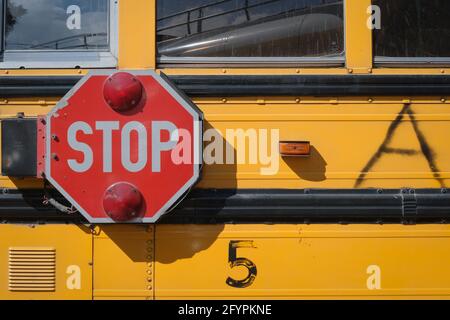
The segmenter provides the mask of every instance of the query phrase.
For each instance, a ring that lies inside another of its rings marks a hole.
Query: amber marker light
[[[302,157],[310,156],[311,152],[310,142],[308,141],[294,142],[283,141],[285,142],[280,142],[279,147],[280,152],[281,156],[304,156]]]

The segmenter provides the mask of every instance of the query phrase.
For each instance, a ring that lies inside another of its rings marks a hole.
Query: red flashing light
[[[123,112],[128,111],[138,106],[142,99],[144,90],[141,82],[132,74],[125,72],[118,72],[108,78],[105,83],[103,92],[105,100],[111,108],[119,112]]]
[[[103,199],[103,207],[107,215],[117,222],[126,222],[141,217],[143,209],[143,198],[139,190],[131,184],[122,182],[112,185],[106,192]]]

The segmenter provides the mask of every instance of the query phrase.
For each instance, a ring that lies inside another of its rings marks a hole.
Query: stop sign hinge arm
[[[50,194],[49,189],[49,182],[46,180],[44,180],[44,204],[49,204],[51,205],[63,213],[70,214],[74,214],[78,212],[78,210],[73,206],[67,206],[63,204],[58,201]]]

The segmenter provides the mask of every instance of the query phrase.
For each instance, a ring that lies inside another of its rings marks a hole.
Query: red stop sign
[[[88,74],[65,96],[47,116],[46,177],[52,185],[66,197],[91,223],[138,222],[153,223],[181,198],[194,184],[198,179],[201,165],[202,115],[193,103],[173,86],[168,79],[152,71],[117,72],[113,71],[96,71]]]

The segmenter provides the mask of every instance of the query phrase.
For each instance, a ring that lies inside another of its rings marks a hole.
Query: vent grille
[[[56,252],[54,248],[44,248],[28,247],[18,248],[9,248],[9,291],[25,291],[46,292],[55,291],[56,275]]]

